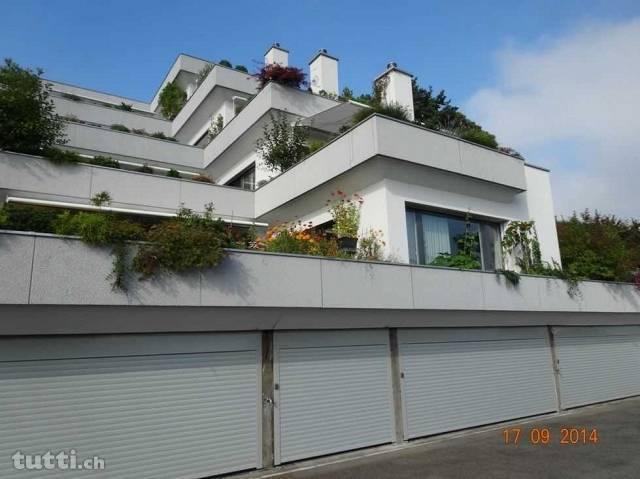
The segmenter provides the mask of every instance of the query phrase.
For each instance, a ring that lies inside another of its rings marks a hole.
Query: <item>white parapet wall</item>
[[[113,155],[124,157],[183,166],[193,168],[202,168],[203,162],[203,150],[199,148],[174,142],[136,134],[117,131],[107,128],[102,128],[70,122],[66,122],[66,131],[68,141],[67,145],[85,152],[96,152],[103,155]]]
[[[640,293],[634,285],[588,281],[580,282],[578,294],[570,295],[566,282],[551,278],[523,276],[518,287],[510,285],[502,276],[491,273],[409,265],[366,262],[304,256],[232,250],[222,264],[215,268],[183,275],[167,275],[154,280],[143,281],[133,280],[128,292],[113,291],[107,278],[113,266],[109,248],[88,247],[78,239],[31,233],[1,232],[0,239],[0,304],[63,305],[119,305],[289,308],[379,310],[388,311],[386,326],[394,324],[394,311],[436,312],[459,311],[494,313],[540,313],[538,324],[545,324],[542,313],[585,314],[610,314],[631,324],[640,322]]]
[[[130,112],[110,107],[83,101],[76,101],[60,96],[53,96],[52,99],[56,109],[56,113],[64,117],[67,116],[75,117],[80,120],[109,126],[113,124],[122,124],[131,129],[144,129],[149,133],[161,132],[167,136],[171,136],[171,122],[148,114],[143,114],[135,112]]]
[[[241,189],[118,169],[81,164],[75,165],[58,165],[40,157],[6,152],[0,152],[0,191],[7,196],[89,205],[92,197],[99,192],[106,191],[112,196],[112,207],[167,213],[174,213],[181,205],[196,211],[203,211],[206,204],[213,203],[216,214],[228,220],[252,221],[254,214],[254,200],[252,192]]]

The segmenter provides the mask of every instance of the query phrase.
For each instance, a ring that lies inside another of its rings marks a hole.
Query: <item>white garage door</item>
[[[64,470],[46,470],[46,478],[86,477],[105,478],[198,478],[231,471],[260,467],[258,419],[260,391],[260,378],[258,372],[259,338],[258,334],[188,335],[131,335],[127,336],[3,339],[0,343],[0,478],[43,477],[43,471],[15,470],[9,458],[17,451],[27,454],[75,450],[79,459],[96,456],[104,460],[105,470],[76,475]]]
[[[560,395],[563,408],[572,407],[640,394],[640,326],[618,327],[563,327],[553,328],[559,369]]]
[[[486,424],[553,411],[557,408],[551,354],[543,328],[465,328],[461,329],[405,329],[398,332],[402,379],[402,391],[406,439]]]
[[[390,374],[388,332],[383,330],[373,331],[328,331],[276,333],[274,344],[274,375],[277,386],[275,393],[275,459],[277,463],[333,453],[393,441],[391,378]]]

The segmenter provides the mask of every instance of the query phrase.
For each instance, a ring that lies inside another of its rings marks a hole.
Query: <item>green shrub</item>
[[[159,103],[161,108],[161,112],[164,117],[172,120],[175,118],[186,102],[187,98],[186,92],[175,82],[169,82],[162,90],[159,97]]]
[[[129,128],[124,125],[120,124],[113,124],[109,127],[113,130],[130,133],[131,131]]]
[[[41,79],[42,70],[33,71],[29,69],[24,69],[10,59],[6,59],[4,65],[0,67],[0,149],[33,154],[40,154],[43,149],[49,148],[56,144],[63,144],[67,142],[64,130],[65,126],[61,117],[55,113],[54,103],[50,98],[51,87]]]
[[[237,65],[233,68],[235,68],[235,70],[240,71],[246,73],[248,73],[248,69],[243,65]]]
[[[61,210],[44,207],[11,203],[6,203],[0,211],[0,215],[4,220],[1,227],[8,230],[50,233],[55,233],[54,222],[59,215]]]
[[[102,191],[100,192],[95,194],[91,199],[91,203],[95,206],[109,206],[111,203],[112,199],[110,193],[107,191]]]
[[[497,148],[498,146],[495,136],[481,129],[466,129],[468,130],[463,130],[458,133],[458,136],[462,139],[481,145],[491,148]]]
[[[190,270],[207,268],[216,266],[226,256],[223,248],[231,245],[226,226],[221,220],[213,218],[213,207],[209,204],[204,214],[199,215],[188,209],[181,209],[176,218],[168,220],[151,227],[147,235],[147,243],[141,245],[133,261],[134,270],[140,273],[144,279],[163,271],[182,272]]]
[[[92,165],[120,169],[120,164],[118,160],[115,160],[110,157],[104,156],[95,156],[91,159],[84,160],[82,161]]]
[[[42,153],[43,156],[55,163],[62,164],[73,164],[86,161],[86,159],[81,156],[77,153],[72,151],[59,149],[59,148],[50,147],[45,149]]]
[[[133,106],[132,104],[128,104],[124,102],[121,102],[121,104],[114,107],[117,109],[125,111],[129,111],[129,112],[133,111]]]
[[[181,177],[180,173],[176,170],[175,169],[171,169],[167,172],[166,176],[169,177],[177,178],[181,178]]]
[[[169,137],[164,134],[165,133],[158,131],[160,132],[155,132],[149,135],[152,137],[159,139],[176,142],[177,140],[173,137]]]
[[[144,135],[147,136],[148,134],[146,130],[144,129],[132,129],[131,132],[132,133],[140,135]]]
[[[320,149],[324,147],[327,143],[326,141],[316,139],[309,142],[307,149],[307,154],[311,154]]]
[[[137,171],[143,173],[153,174],[153,169],[146,164],[144,164],[135,171]]]
[[[219,65],[230,68],[232,68],[232,63],[225,59],[223,59],[219,61]]]
[[[112,245],[115,243],[130,240],[140,240],[144,238],[144,229],[139,225],[130,221],[117,218],[116,215],[99,212],[80,212],[74,213],[67,211],[59,215],[54,222],[54,230],[56,234],[67,235],[80,236],[85,243],[96,246],[101,246]]]
[[[352,118],[352,125],[355,125],[365,120],[375,113],[405,121],[408,121],[407,109],[396,103],[387,104],[373,103],[371,109],[363,109],[357,112]]]
[[[448,267],[469,270],[481,269],[481,264],[479,260],[470,254],[460,252],[452,256],[450,253],[441,253],[429,264],[435,266]]]

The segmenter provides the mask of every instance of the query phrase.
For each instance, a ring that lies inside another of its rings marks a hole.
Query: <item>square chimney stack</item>
[[[413,75],[403,70],[399,69],[395,62],[391,62],[387,66],[386,70],[374,80],[374,84],[381,88],[381,100],[383,104],[397,104],[401,106],[406,110],[409,120],[414,121],[414,115],[413,98],[412,81]]]
[[[276,42],[269,48],[265,54],[265,65],[274,64],[278,64],[285,67],[288,66],[288,59],[289,51],[281,47],[279,43]]]
[[[312,92],[317,94],[323,91],[328,94],[333,95],[338,95],[339,90],[338,77],[338,58],[328,54],[326,49],[322,49],[309,61],[310,75],[310,85]]]

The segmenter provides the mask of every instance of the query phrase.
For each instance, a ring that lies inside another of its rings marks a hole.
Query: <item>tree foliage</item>
[[[273,171],[283,171],[291,167],[296,164],[308,154],[308,149],[306,142],[308,135],[308,128],[303,126],[297,120],[293,125],[286,114],[279,111],[276,115],[270,114],[271,121],[264,126],[263,137],[258,140],[256,144],[257,151],[262,158],[266,166]]]
[[[593,213],[586,210],[579,214],[575,213],[567,220],[561,220],[557,222],[557,227],[563,267],[582,277],[597,280],[620,281],[632,281],[640,268],[640,221],[636,220],[624,221],[612,215],[603,215],[597,212]]]
[[[0,148],[20,152],[32,154],[40,154],[44,150],[56,144],[66,144],[66,137],[64,133],[64,124],[61,117],[55,113],[54,105],[50,97],[50,85],[42,81],[42,70],[23,69],[11,59],[5,59],[5,63],[0,69]]]
[[[482,127],[469,119],[460,111],[458,107],[453,105],[443,89],[435,94],[432,87],[424,88],[419,85],[415,77],[412,82],[415,122],[428,128],[449,133],[466,140],[492,148],[497,148],[498,144],[494,135],[482,129]]]
[[[163,89],[160,94],[159,101],[162,115],[166,118],[171,119],[175,118],[186,102],[187,96],[185,91],[175,82],[169,82]]]

